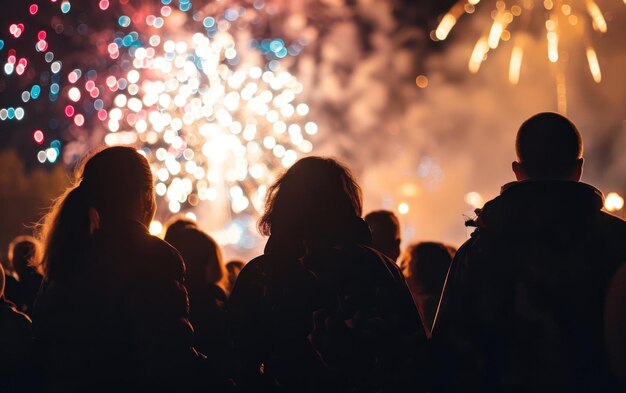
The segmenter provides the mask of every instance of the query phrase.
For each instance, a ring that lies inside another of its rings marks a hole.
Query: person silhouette
[[[32,339],[31,320],[27,315],[18,311],[14,304],[6,300],[4,295],[5,283],[5,271],[0,263],[0,378],[0,391],[9,393],[18,392],[27,392],[32,387],[33,372],[31,363],[32,349]]]
[[[197,227],[196,223],[185,220],[176,220],[166,229],[165,240],[179,251],[185,263],[186,269],[186,286],[188,290],[190,309],[189,313],[191,322],[194,327],[195,344],[198,350],[205,354],[215,369],[222,368],[226,356],[229,349],[227,339],[225,310],[227,299],[225,288],[227,279],[221,249],[215,240]],[[226,370],[222,369],[222,374],[226,375]]]
[[[412,245],[407,249],[403,258],[402,266],[406,267],[405,274],[407,283],[423,322],[425,331],[429,338],[431,335],[432,325],[435,317],[445,279],[454,254],[450,251],[451,247],[437,242],[422,242]]]
[[[177,251],[165,242],[149,234],[148,229],[156,208],[151,169],[146,159],[132,147],[116,146],[99,151],[79,166],[75,183],[55,203],[46,217],[42,229],[44,279],[41,293],[36,302],[33,326],[46,389],[50,392],[184,390],[198,386],[196,376],[204,363],[193,347],[193,329],[188,320],[188,303],[186,290],[183,284],[184,265]]]
[[[10,264],[17,275],[17,279],[12,286],[6,288],[5,295],[10,300],[16,305],[19,310],[27,314],[32,313],[33,304],[41,285],[42,276],[37,269],[37,257],[39,247],[39,243],[37,239],[31,236],[18,236],[9,244],[8,255]]]
[[[375,392],[419,391],[423,351],[426,338],[416,309],[400,271],[391,260],[369,247],[371,240],[367,226],[361,218],[361,191],[349,170],[334,160],[320,157],[306,157],[295,163],[268,190],[265,211],[259,222],[260,233],[269,236],[264,254],[252,260],[243,268],[229,300],[228,309],[235,348],[240,364],[235,380],[241,391],[296,392]]]
[[[228,281],[227,279],[227,289],[228,293],[231,293],[233,289],[239,274],[245,265],[245,261],[238,259],[233,259],[226,263],[225,267],[226,267]]]
[[[477,227],[471,237],[457,252],[450,269],[433,329],[433,343],[439,367],[435,380],[442,391],[554,391],[599,392],[624,391],[610,371],[610,361],[605,344],[605,298],[611,279],[626,260],[626,222],[602,211],[604,197],[596,188],[582,182],[583,148],[581,134],[570,120],[556,113],[539,113],[526,120],[519,129],[516,139],[517,160],[511,164],[517,181],[503,186],[500,195],[486,204],[475,220]]]
[[[400,249],[401,237],[399,220],[393,212],[385,210],[377,210],[367,214],[364,218],[370,229],[372,236],[372,247],[385,255],[395,262],[400,255]]]

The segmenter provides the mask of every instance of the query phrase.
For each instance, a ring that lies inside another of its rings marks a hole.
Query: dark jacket
[[[246,391],[289,392],[340,392],[401,391],[407,387],[415,391],[416,382],[424,353],[425,337],[417,311],[399,269],[388,258],[366,246],[358,233],[348,230],[342,234],[307,243],[306,249],[271,236],[264,255],[253,260],[242,270],[229,301],[229,311],[236,350],[240,360],[240,368],[237,378],[238,386]]]
[[[7,299],[14,303],[19,310],[27,314],[32,314],[34,301],[40,288],[42,280],[42,276],[38,272],[33,269],[28,269],[20,275],[18,280],[11,276],[7,276],[8,280],[8,284],[5,290],[5,295]]]
[[[227,369],[230,365],[229,357],[230,345],[228,338],[226,319],[226,308],[227,296],[222,288],[214,284],[209,284],[205,281],[194,284],[188,281],[187,286],[189,293],[190,311],[189,318],[194,328],[195,346],[197,350],[207,356],[207,359],[213,367],[224,375],[227,373]]]
[[[477,217],[477,229],[456,254],[448,275],[432,337],[438,353],[438,383],[441,390],[454,391],[563,391],[598,392],[619,390],[609,372],[603,332],[603,313],[607,288],[616,269],[626,261],[626,223],[602,211],[603,197],[599,191],[585,183],[560,181],[530,181],[510,184],[504,187],[500,196],[487,203]]]
[[[0,297],[0,392],[4,392],[8,393],[32,391],[33,385],[33,375],[35,371],[30,363],[31,359],[32,341],[31,321],[28,316],[18,311],[14,304],[5,300],[4,297]]]
[[[184,266],[179,254],[165,242],[148,234],[146,227],[137,222],[129,222],[112,230],[101,229],[94,234],[90,251],[80,270],[71,277],[61,281],[45,280],[35,308],[34,327],[44,375],[50,391],[129,391],[180,390],[195,385],[194,374],[198,372],[199,358],[193,347],[193,330],[188,320],[188,305],[186,289],[183,284]]]

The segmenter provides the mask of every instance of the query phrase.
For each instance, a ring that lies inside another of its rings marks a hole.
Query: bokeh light
[[[480,208],[484,205],[484,200],[481,194],[477,192],[473,191],[466,194],[464,200],[466,203],[474,208]]]
[[[613,192],[609,192],[611,193],[608,193],[605,199],[604,205],[605,209],[611,212],[615,212],[621,210],[624,206],[624,201],[623,197],[619,195],[620,194]]]

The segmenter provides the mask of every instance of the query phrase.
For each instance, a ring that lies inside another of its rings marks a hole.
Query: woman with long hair
[[[375,392],[418,391],[421,350],[425,338],[418,315],[400,271],[388,258],[370,248],[371,238],[368,227],[361,218],[362,210],[361,190],[348,169],[333,159],[317,157],[300,159],[268,189],[265,212],[259,223],[261,234],[270,235],[263,255],[253,260],[243,268],[229,300],[229,306],[235,349],[239,357],[239,369],[235,379],[241,390],[281,392],[353,392]]]
[[[194,384],[193,375],[200,359],[193,348],[193,329],[188,321],[187,294],[183,283],[184,265],[178,253],[164,241],[149,235],[147,228],[155,212],[155,201],[151,169],[146,159],[133,148],[119,146],[99,151],[79,166],[74,184],[55,203],[45,218],[42,228],[44,283],[35,307],[34,330],[39,349],[46,391],[142,391],[146,389],[176,389]]]

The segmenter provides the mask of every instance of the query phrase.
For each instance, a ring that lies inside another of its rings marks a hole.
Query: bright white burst
[[[151,37],[149,46],[138,48],[131,52],[132,67],[120,85],[119,80],[110,82],[123,86],[108,113],[108,128],[110,132],[104,140],[108,145],[136,143],[150,161],[156,180],[156,193],[164,198],[172,214],[197,205],[202,201],[228,201],[230,210],[236,214],[261,210],[267,184],[274,180],[277,172],[292,165],[300,155],[310,153],[313,147],[308,137],[317,132],[317,124],[306,120],[309,109],[305,103],[296,104],[296,98],[303,86],[288,72],[263,71],[260,67],[243,65],[233,68],[225,62],[238,56],[232,35],[221,31],[213,39],[199,33],[186,40],[162,42],[158,36]]]

